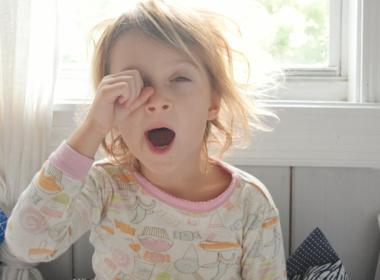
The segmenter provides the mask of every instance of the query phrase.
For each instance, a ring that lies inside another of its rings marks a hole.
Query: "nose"
[[[146,112],[150,114],[163,112],[171,110],[172,106],[172,105],[171,101],[166,98],[156,90],[155,89],[154,93],[148,100],[145,107],[146,111]]]

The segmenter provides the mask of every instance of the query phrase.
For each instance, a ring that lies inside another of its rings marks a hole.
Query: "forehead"
[[[191,67],[197,70],[201,70],[188,56],[176,49],[138,30],[133,29],[122,33],[110,50],[109,63],[109,69],[111,74],[122,70],[131,66],[154,69],[166,66],[176,65],[180,64],[186,67]]]

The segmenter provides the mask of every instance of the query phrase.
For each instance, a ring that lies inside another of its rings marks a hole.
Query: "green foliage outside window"
[[[275,27],[275,31],[272,42],[267,46],[269,52],[273,55],[275,59],[283,64],[326,64],[328,60],[329,32],[329,0],[257,0],[265,7],[271,18]]]
[[[329,41],[329,0],[251,0],[254,2],[261,4],[265,9],[269,16],[265,18],[269,21],[263,22],[263,26],[268,25],[272,25],[269,42],[265,42],[265,47],[278,63],[285,65],[306,65],[327,64],[328,59]],[[125,0],[99,0],[95,1],[87,0],[77,1],[71,0],[61,1],[61,17],[62,27],[61,34],[70,34],[70,37],[62,38],[61,50],[63,63],[73,63],[82,62],[87,55],[85,48],[87,38],[82,37],[86,33],[98,19],[108,14],[112,14],[111,11],[120,10],[117,6],[122,4]]]

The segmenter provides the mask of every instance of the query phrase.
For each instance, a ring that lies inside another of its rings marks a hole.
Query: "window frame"
[[[348,87],[348,78],[347,74],[348,62],[348,46],[347,42],[348,38],[345,36],[341,36],[346,29],[349,21],[347,10],[347,0],[329,0],[330,5],[329,24],[330,29],[329,52],[329,64],[325,67],[315,67],[295,66],[282,68],[285,75],[285,81],[280,88],[276,90],[275,95],[278,100],[289,100],[330,101],[348,101],[349,95],[347,91]],[[74,77],[73,72],[82,77],[87,70],[85,65],[81,66],[83,73],[79,73],[80,67],[74,66],[75,69],[69,69],[74,67],[69,65],[68,67],[59,69],[57,79],[60,84],[70,84],[69,80],[63,78],[69,76]],[[80,90],[86,90],[87,94],[91,92],[91,88],[82,86]],[[57,92],[64,89],[57,87]],[[304,88],[311,90],[307,93]],[[65,101],[58,100],[59,104]],[[78,79],[78,84],[82,84]]]
[[[330,29],[329,34],[329,62],[327,67],[288,67],[284,68],[286,79],[284,86],[277,90],[276,94],[279,100],[296,100],[311,101],[348,101],[349,97],[348,90],[349,86],[348,71],[348,39],[346,31],[350,20],[348,10],[348,5],[347,1],[337,0],[330,0],[330,4],[329,25]]]
[[[361,103],[380,103],[380,55],[379,51],[380,47],[380,20],[379,16],[380,12],[380,2],[375,0],[360,0],[360,13],[358,16],[362,25],[361,40],[360,59],[359,58],[361,76],[358,96],[357,97],[357,101]]]

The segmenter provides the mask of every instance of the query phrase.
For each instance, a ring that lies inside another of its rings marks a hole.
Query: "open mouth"
[[[145,133],[146,137],[153,147],[158,150],[164,150],[168,148],[173,141],[175,137],[175,133],[174,131],[170,129],[165,127],[160,127],[162,128],[158,128],[150,130],[149,130]]]

